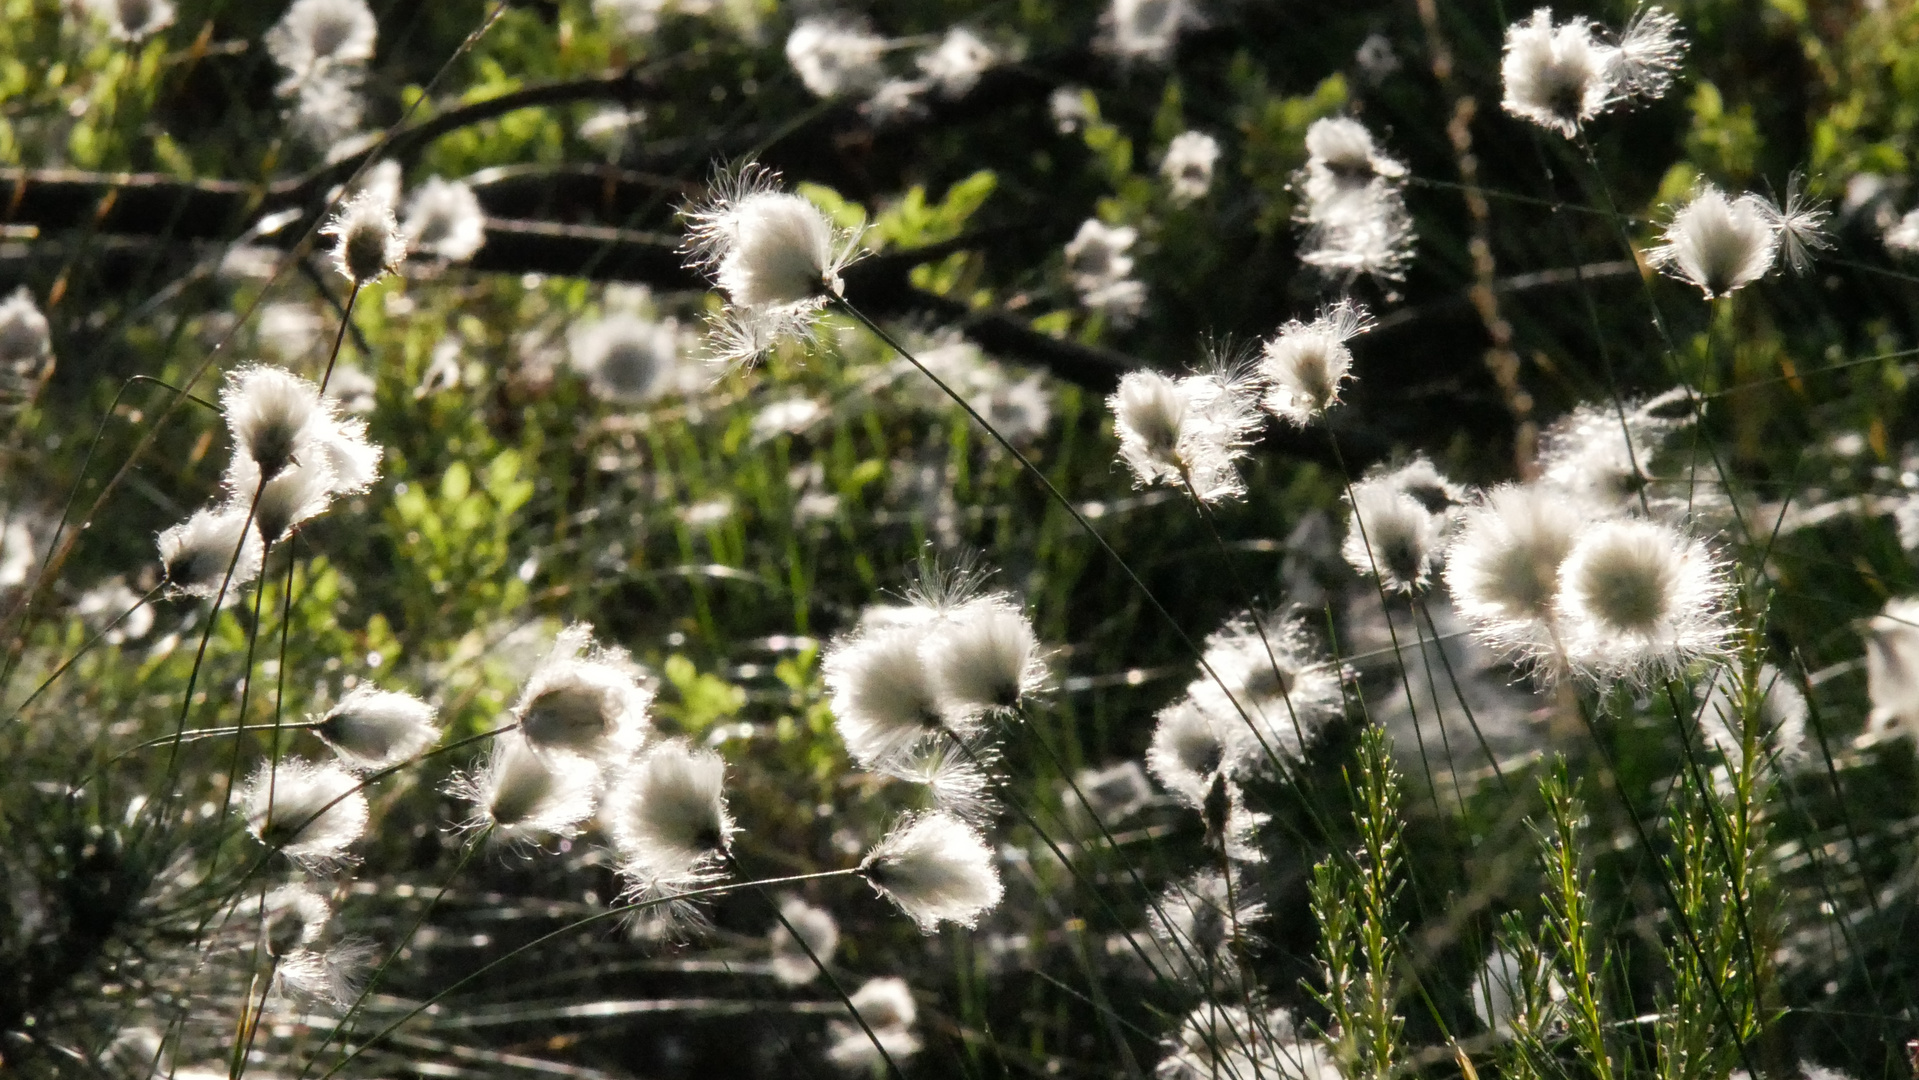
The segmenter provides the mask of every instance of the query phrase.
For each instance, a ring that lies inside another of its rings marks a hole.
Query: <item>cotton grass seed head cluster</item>
[[[358,777],[340,766],[293,758],[261,765],[247,782],[241,797],[250,831],[263,844],[303,865],[324,866],[350,860],[349,847],[362,837],[369,822],[369,805]]]
[[[1657,99],[1665,94],[1684,55],[1684,44],[1678,37],[1678,22],[1661,8],[1642,8],[1616,41],[1607,42],[1601,29],[1583,15],[1555,25],[1550,8],[1541,8],[1507,29],[1501,71],[1504,84],[1503,108],[1511,114],[1573,139],[1586,124],[1601,115],[1635,101]]]
[[[1412,256],[1415,233],[1403,192],[1407,174],[1406,166],[1378,149],[1371,131],[1354,119],[1332,116],[1314,121],[1305,132],[1306,162],[1291,180],[1299,199],[1295,217],[1306,227],[1299,254],[1301,260],[1331,279],[1348,282],[1362,275],[1390,282],[1402,279]]]
[[[474,190],[463,181],[449,181],[434,175],[417,189],[408,201],[401,233],[412,250],[453,262],[469,260],[485,242],[484,215]]]
[[[1204,132],[1186,131],[1174,137],[1168,146],[1161,164],[1161,176],[1168,182],[1171,199],[1177,203],[1187,203],[1203,198],[1212,188],[1215,168],[1222,151],[1217,140]]]
[[[440,739],[435,708],[410,693],[378,689],[363,683],[347,693],[315,724],[314,732],[336,751],[343,765],[352,771],[366,773],[395,766],[419,754]]]
[[[1210,504],[1235,499],[1244,493],[1244,482],[1238,467],[1264,422],[1258,410],[1261,388],[1251,367],[1221,363],[1210,370],[1174,379],[1154,372],[1128,372],[1109,401],[1120,443],[1120,455],[1140,487],[1162,484],[1182,489],[1199,502]]]
[[[393,199],[384,192],[369,186],[349,198],[321,231],[335,241],[333,256],[336,268],[359,288],[389,273],[398,271],[406,256],[407,240],[396,219]]]
[[[858,254],[859,231],[840,228],[804,197],[780,190],[778,173],[750,164],[715,181],[710,199],[682,211],[687,227],[686,249],[692,266],[710,275],[729,301],[723,313],[716,318],[712,347],[715,360],[748,364],[784,338],[809,339],[818,311],[844,291],[840,273]]]
[[[1673,212],[1660,244],[1647,251],[1648,261],[1662,271],[1699,288],[1708,300],[1729,294],[1769,274],[1783,250],[1794,272],[1802,272],[1810,265],[1810,251],[1830,246],[1824,234],[1825,210],[1804,201],[1794,187],[1783,207],[1752,192],[1732,198],[1712,184],[1701,184],[1686,203]]]
[[[983,912],[997,905],[1004,891],[991,852],[978,831],[951,814],[935,811],[904,818],[867,854],[860,867],[861,874],[882,894],[899,906],[925,932],[932,933],[944,921],[971,928]]]
[[[569,366],[586,378],[594,393],[617,403],[636,404],[651,401],[678,388],[682,384],[681,361],[683,346],[680,325],[672,320],[651,320],[631,312],[612,312],[601,318],[576,324],[567,334]]]
[[[573,625],[560,634],[551,650],[528,679],[511,713],[529,746],[543,753],[568,754],[616,765],[641,746],[651,733],[647,712],[652,694],[638,682],[637,672],[622,649],[594,644],[591,626]]]
[[[1372,328],[1372,319],[1365,308],[1349,300],[1341,300],[1323,309],[1311,324],[1292,319],[1262,347],[1258,370],[1267,385],[1260,404],[1273,415],[1304,429],[1339,401],[1340,387],[1349,379],[1354,358],[1346,342]]]
[[[112,39],[136,45],[172,25],[176,16],[176,8],[172,0],[87,0],[85,7],[100,21],[105,24]]]

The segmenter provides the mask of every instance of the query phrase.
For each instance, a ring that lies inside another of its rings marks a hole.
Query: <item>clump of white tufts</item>
[[[915,58],[916,65],[942,94],[948,97],[959,97],[969,92],[978,83],[980,76],[1001,60],[999,51],[973,31],[963,26],[957,26],[948,30],[938,46]]]
[[[830,1062],[844,1069],[871,1071],[881,1067],[888,1058],[896,1063],[917,1054],[923,1043],[913,1030],[917,1015],[916,1004],[905,981],[894,976],[869,979],[848,997],[852,1007],[872,1034],[871,1038],[860,1025],[849,1020],[835,1020],[829,1026],[830,1044],[825,1054]]]
[[[1338,401],[1341,386],[1349,379],[1353,358],[1347,342],[1372,328],[1371,316],[1362,305],[1343,299],[1321,310],[1312,323],[1290,320],[1273,339],[1263,345],[1258,369],[1267,386],[1260,403],[1269,412],[1304,429]]]
[[[86,5],[96,17],[105,22],[113,39],[130,43],[138,43],[172,25],[176,16],[175,4],[170,0],[86,0]]]
[[[778,174],[755,164],[716,181],[709,201],[684,209],[690,265],[709,274],[729,299],[728,308],[717,319],[713,351],[717,360],[748,364],[785,337],[810,337],[816,313],[844,290],[840,273],[858,254],[859,230],[839,229],[819,208],[801,196],[780,190]]]
[[[363,683],[344,695],[314,726],[315,734],[331,746],[350,770],[368,772],[387,768],[408,760],[435,743],[440,736],[434,707],[409,693],[381,690]]]
[[[635,896],[642,898],[674,894],[718,878],[735,829],[724,800],[724,760],[714,751],[692,749],[683,739],[656,744],[620,776],[601,811],[619,858],[619,867]]]
[[[1098,45],[1125,60],[1163,62],[1169,59],[1182,32],[1201,25],[1202,20],[1193,0],[1113,0],[1102,18],[1102,32]]]
[[[325,898],[308,885],[295,883],[279,887],[266,894],[261,905],[261,944],[268,955],[275,958],[284,958],[304,947],[313,945],[320,941],[332,916],[331,909]]]
[[[322,402],[318,386],[281,368],[258,366],[243,368],[230,375],[220,395],[222,412],[235,444],[236,456],[246,456],[256,468],[256,478],[272,479],[298,459],[306,457],[325,426],[332,420],[331,410]]]
[[[267,893],[260,904],[260,946],[273,960],[274,990],[292,992],[342,1007],[354,1000],[360,968],[367,956],[364,949],[349,942],[328,947],[325,940],[333,914],[327,901],[309,886],[293,883]]]
[[[800,21],[789,35],[785,45],[785,56],[808,90],[823,99],[874,89],[884,78],[885,72],[880,60],[890,45],[886,39],[872,34],[851,23],[830,17],[810,17]]]
[[[1238,972],[1234,939],[1244,942],[1251,939],[1251,927],[1267,915],[1264,904],[1252,898],[1246,884],[1235,871],[1230,878],[1216,870],[1208,869],[1168,886],[1148,914],[1152,944],[1148,958],[1179,983],[1204,988],[1219,988],[1230,984]]]
[[[1542,432],[1538,461],[1541,483],[1582,502],[1601,515],[1629,513],[1679,519],[1698,516],[1716,501],[1711,493],[1658,476],[1652,466],[1666,440],[1691,420],[1692,399],[1684,387],[1645,401],[1628,401],[1613,405],[1582,405]]]
[[[363,65],[374,57],[378,27],[374,15],[365,0],[294,0],[278,23],[264,37],[269,54],[287,74],[288,82],[305,81],[333,67]]]
[[[629,312],[618,312],[576,326],[568,332],[569,365],[585,377],[596,394],[614,401],[637,403],[651,401],[676,387],[681,353],[681,336],[678,324],[672,320],[654,321]]]
[[[1169,184],[1170,196],[1175,203],[1188,203],[1204,197],[1211,189],[1216,165],[1221,153],[1221,147],[1215,137],[1199,131],[1186,131],[1175,137],[1169,144],[1161,163],[1160,174]]]
[[[1016,711],[1031,696],[1046,687],[1047,672],[1036,633],[1027,617],[1019,610],[1000,603],[975,603],[961,608],[925,638],[920,647],[943,712],[965,719],[985,714]]]
[[[592,759],[570,755],[549,755],[536,752],[517,731],[496,736],[487,764],[473,774],[456,777],[447,788],[449,794],[472,803],[475,809],[465,827],[490,829],[493,835],[503,840],[533,842],[550,836],[571,838],[594,811],[600,787],[601,769]]]
[[[1114,414],[1121,458],[1132,470],[1138,487],[1161,483],[1182,487],[1199,502],[1212,504],[1236,498],[1246,490],[1237,467],[1263,423],[1258,410],[1258,386],[1248,369],[1224,363],[1212,371],[1174,379],[1152,371],[1127,372],[1108,402]]]
[[[779,909],[786,925],[777,924],[770,930],[768,939],[771,972],[778,981],[790,986],[806,985],[819,977],[821,964],[830,963],[836,951],[840,936],[837,922],[829,912],[809,904],[798,897],[789,895],[780,900]]]
[[[337,766],[292,758],[262,765],[247,782],[243,795],[249,829],[261,842],[304,864],[322,865],[345,859],[348,847],[362,836],[370,819],[367,799],[353,773]]]
[[[365,118],[365,103],[360,91],[364,70],[356,65],[343,66],[326,66],[303,78],[289,80],[282,84],[281,94],[293,99],[287,115],[293,134],[310,145],[323,150],[330,150],[343,145],[358,131]]]
[[[1868,695],[1870,706],[1866,727],[1858,741],[1863,745],[1906,736],[1919,735],[1919,597],[1891,599],[1880,613],[1866,623],[1864,637]]]
[[[1727,760],[1748,767],[1766,762],[1790,769],[1807,760],[1806,725],[1809,710],[1805,696],[1793,680],[1769,662],[1758,666],[1749,681],[1731,669],[1716,672],[1704,688],[1704,699],[1697,713],[1701,737]],[[1745,744],[1750,734],[1755,751],[1753,761],[1745,760]]]
[[[245,507],[227,507],[199,510],[187,521],[159,534],[157,544],[165,580],[173,593],[211,599],[220,593],[224,581],[227,594],[258,577],[264,556],[256,531],[248,527]]]
[[[1702,543],[1669,526],[1647,521],[1612,521],[1595,524],[1582,533],[1562,564],[1556,612],[1567,659],[1575,672],[1598,682],[1670,678],[1695,659],[1722,651],[1728,632],[1722,608],[1727,587],[1720,569]]]
[[[1427,587],[1439,538],[1433,514],[1389,475],[1377,475],[1353,484],[1349,497],[1347,535],[1341,549],[1342,556],[1359,574],[1377,577],[1382,587],[1391,592],[1411,593]]]
[[[1649,262],[1664,272],[1700,288],[1707,299],[1724,296],[1764,276],[1774,267],[1780,244],[1780,233],[1775,224],[1779,211],[1760,196],[1748,193],[1732,199],[1716,187],[1706,183],[1675,213],[1663,236],[1663,242],[1646,253]]]
[[[1594,23],[1579,16],[1555,27],[1550,9],[1539,8],[1527,19],[1507,29],[1501,68],[1505,91],[1502,104],[1507,112],[1574,139],[1586,123],[1615,108],[1636,100],[1651,100],[1664,96],[1684,55],[1684,44],[1677,35],[1678,21],[1659,8],[1646,8],[1636,15],[1616,44],[1605,43]]]
[[[1296,757],[1316,730],[1342,708],[1342,673],[1336,665],[1318,658],[1302,619],[1270,613],[1262,615],[1248,611],[1233,618],[1206,639],[1204,651],[1205,669],[1188,687],[1187,698],[1211,721],[1229,748],[1220,769],[1232,778],[1269,761],[1267,756]],[[1207,792],[1181,793],[1196,809]]]
[[[1300,259],[1328,276],[1350,278],[1363,274],[1386,280],[1399,280],[1410,261],[1415,235],[1403,192],[1407,171],[1403,164],[1379,150],[1369,130],[1351,118],[1335,117],[1316,120],[1306,132],[1307,161],[1291,180],[1300,197],[1296,217],[1308,227],[1300,249]]]
[[[1132,226],[1109,226],[1095,219],[1087,219],[1064,250],[1068,278],[1083,304],[1123,325],[1135,318],[1143,307],[1145,297],[1144,284],[1131,277],[1136,262],[1130,252],[1139,235]]]
[[[869,851],[860,866],[860,873],[882,894],[895,903],[926,933],[932,933],[942,921],[969,927],[975,925],[980,914],[998,904],[1003,892],[990,850],[978,832],[953,815],[935,811],[907,817]]]
[[[0,364],[16,375],[24,377],[33,375],[51,351],[49,322],[34,301],[25,286],[15,290],[0,306]]]
[[[397,272],[406,256],[407,240],[396,219],[392,200],[383,192],[367,187],[345,202],[321,231],[335,240],[333,256],[336,267],[359,288],[391,272]]]
[[[1585,507],[1552,488],[1507,486],[1492,490],[1462,515],[1461,524],[1447,550],[1444,576],[1457,613],[1471,627],[1476,637],[1493,649],[1539,660],[1549,659],[1555,649],[1553,619],[1561,565],[1591,516]]]
[[[647,710],[653,695],[638,683],[636,670],[622,649],[594,645],[591,625],[576,624],[562,631],[548,655],[529,677],[512,713],[529,745],[538,751],[569,754],[617,763],[640,747],[650,732]]]
[[[484,215],[473,189],[463,181],[448,181],[433,175],[408,200],[402,232],[412,250],[454,262],[463,261],[472,257],[485,242]]]

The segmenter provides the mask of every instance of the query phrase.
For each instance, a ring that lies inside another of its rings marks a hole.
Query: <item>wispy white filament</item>
[[[925,933],[932,933],[942,921],[972,927],[982,913],[998,904],[1003,891],[991,851],[977,831],[952,815],[936,811],[905,818],[865,856],[860,870],[874,888],[898,905]]]

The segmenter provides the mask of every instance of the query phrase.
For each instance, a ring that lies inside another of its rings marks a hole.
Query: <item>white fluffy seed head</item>
[[[317,447],[331,478],[331,492],[335,495],[351,495],[365,492],[378,477],[383,448],[369,443],[365,421],[357,417],[334,417],[317,432]],[[337,410],[329,397],[329,410]],[[339,382],[340,372],[336,371],[334,382]]]
[[[335,484],[327,456],[312,451],[301,460],[294,461],[263,485],[259,484],[259,470],[251,458],[236,454],[230,463],[224,482],[227,492],[227,506],[244,512],[251,506],[256,533],[267,544],[278,544],[299,525],[325,511],[331,501]]]
[[[622,649],[594,645],[591,625],[575,624],[562,631],[548,655],[529,677],[512,712],[529,745],[542,752],[573,754],[617,764],[640,747],[649,733],[648,709],[652,694],[638,683],[637,671]]]
[[[830,963],[836,951],[840,936],[837,922],[828,911],[811,905],[798,897],[788,895],[780,901],[779,909],[787,925],[775,924],[769,932],[768,943],[771,959],[771,971],[777,980],[789,986],[805,985],[817,979],[820,973],[819,965],[806,954],[808,947],[821,964]]]
[[[965,719],[992,712],[1017,710],[1026,699],[1044,688],[1047,674],[1036,633],[1023,612],[997,604],[975,604],[961,609],[927,635],[920,648],[943,712]]]
[[[1233,767],[1240,752],[1236,729],[1227,726],[1196,705],[1189,696],[1175,702],[1159,712],[1153,737],[1146,754],[1147,765],[1153,776],[1182,803],[1196,809],[1201,806],[1217,774]]]
[[[1613,78],[1614,50],[1597,39],[1593,24],[1583,16],[1554,27],[1550,9],[1540,7],[1527,20],[1513,24],[1507,30],[1501,68],[1504,85],[1503,108],[1508,112],[1572,139],[1583,124],[1602,114],[1616,99]]]
[[[1506,486],[1489,491],[1479,503],[1467,509],[1447,552],[1444,576],[1458,614],[1471,626],[1476,637],[1495,650],[1545,660],[1553,650],[1552,623],[1561,565],[1590,518],[1588,510],[1553,488],[1538,486]]]
[[[1660,679],[1675,675],[1691,660],[1721,652],[1728,633],[1722,607],[1727,584],[1705,545],[1667,525],[1643,521],[1609,521],[1595,524],[1582,533],[1562,565],[1556,612],[1567,657],[1574,671],[1596,681]]]
[[[933,676],[920,649],[929,632],[927,625],[903,625],[842,639],[829,650],[823,662],[823,676],[837,728],[852,758],[864,768],[873,768],[895,760],[928,735],[936,733],[946,717]]]
[[[681,352],[680,327],[673,320],[653,321],[629,312],[615,312],[603,318],[579,324],[568,332],[569,364],[587,379],[595,393],[618,402],[636,403],[650,401],[672,390],[676,386]]]
[[[344,65],[362,65],[373,58],[377,37],[377,23],[365,0],[294,0],[281,19],[266,35],[265,43],[271,56],[289,75],[290,80],[307,78],[327,68]]]
[[[332,421],[331,403],[323,403],[317,385],[280,367],[255,366],[240,369],[229,376],[220,394],[221,410],[235,445],[236,455],[245,455],[257,467],[256,478],[272,479],[311,448],[323,429]]]
[[[1099,42],[1102,47],[1127,61],[1164,62],[1170,57],[1180,35],[1186,28],[1199,26],[1202,20],[1196,7],[1190,0],[1112,0],[1102,19],[1104,31]]]
[[[245,507],[225,507],[197,511],[190,519],[159,534],[157,544],[165,580],[173,593],[205,598],[216,597],[231,565],[233,574],[226,584],[227,595],[259,576],[263,551],[256,532],[248,527]]]
[[[118,41],[137,43],[173,24],[177,11],[172,0],[87,0],[87,6],[92,9],[95,15],[107,23],[110,35]]]
[[[1282,1009],[1249,1012],[1245,1006],[1206,1002],[1189,1013],[1166,1044],[1168,1053],[1155,1068],[1155,1080],[1211,1080],[1215,1077],[1272,1077],[1287,1080],[1337,1080],[1340,1074],[1337,1063],[1321,1042],[1298,1039],[1291,1014]]]
[[[1108,403],[1114,415],[1121,460],[1132,470],[1138,487],[1161,483],[1180,487],[1202,503],[1213,504],[1239,497],[1246,490],[1236,462],[1245,457],[1263,422],[1258,409],[1259,387],[1249,368],[1222,362],[1212,370],[1175,379],[1150,371],[1128,371]]]
[[[1861,742],[1865,744],[1908,735],[1919,735],[1919,597],[1893,598],[1863,629],[1870,710]]]
[[[464,181],[448,181],[433,175],[418,189],[408,202],[402,231],[411,249],[454,262],[470,259],[485,241],[484,215],[473,189]]]
[[[30,375],[50,352],[50,324],[24,286],[15,290],[0,306],[0,364],[20,375]]]
[[[1063,249],[1068,273],[1077,288],[1084,292],[1127,278],[1131,274],[1135,264],[1130,251],[1138,236],[1138,230],[1130,226],[1110,226],[1096,219],[1088,219],[1083,222],[1075,236]]]
[[[632,896],[643,897],[676,894],[719,877],[735,829],[724,799],[724,761],[715,751],[694,749],[682,739],[655,745],[623,772],[608,795],[602,815],[619,857],[619,868]]]
[[[977,83],[983,73],[999,62],[1000,52],[969,28],[956,26],[948,30],[937,47],[916,58],[916,65],[944,96],[957,97],[968,93]]]
[[[317,723],[313,731],[337,753],[348,768],[364,773],[394,766],[415,756],[439,740],[435,708],[409,693],[381,690],[363,683],[344,695]]]
[[[886,40],[845,21],[827,17],[810,17],[801,20],[790,33],[785,44],[785,56],[807,89],[822,99],[871,90],[885,78],[885,71],[880,61],[889,45]]]
[[[942,921],[970,927],[976,924],[979,915],[998,904],[1003,892],[990,850],[978,832],[953,815],[936,811],[907,817],[868,852],[859,869],[876,890],[898,905],[925,933],[932,933]]]
[[[1153,939],[1152,959],[1177,982],[1204,990],[1230,985],[1238,970],[1233,943],[1236,937],[1245,942],[1250,936],[1250,928],[1266,916],[1265,904],[1252,898],[1250,886],[1235,872],[1230,879],[1217,870],[1208,869],[1167,887],[1149,914],[1149,929]]]
[[[325,899],[309,885],[297,883],[282,886],[267,893],[263,899],[260,931],[263,945],[269,956],[283,958],[302,948],[316,944],[322,937],[332,916],[331,908]]]
[[[593,759],[571,755],[548,755],[535,751],[517,731],[496,737],[487,764],[474,774],[454,778],[447,793],[472,803],[476,810],[466,824],[469,828],[489,828],[496,839],[535,842],[550,836],[571,837],[594,811],[600,790],[601,769]]]
[[[1779,233],[1773,222],[1779,211],[1760,196],[1747,194],[1732,199],[1716,187],[1706,183],[1674,215],[1663,236],[1663,243],[1648,251],[1648,261],[1666,273],[1699,287],[1707,299],[1725,295],[1763,277],[1773,267],[1779,247]]]
[[[984,826],[990,822],[1001,809],[995,790],[1001,778],[996,769],[999,757],[991,744],[977,743],[962,748],[955,739],[944,738],[917,743],[907,751],[873,765],[873,772],[924,788],[934,808],[954,815],[967,822]]]
[[[1223,770],[1232,778],[1270,763],[1269,754],[1284,758],[1297,757],[1304,744],[1326,721],[1338,715],[1343,707],[1342,673],[1337,666],[1319,656],[1301,618],[1268,612],[1260,615],[1249,611],[1236,616],[1207,638],[1203,655],[1211,675],[1203,672],[1188,685],[1187,698],[1212,721],[1229,747]],[[1204,789],[1195,798],[1204,799]]]
[[[923,1045],[913,1030],[917,1017],[916,1005],[905,981],[894,976],[869,979],[849,996],[850,1004],[872,1034],[853,1022],[835,1020],[828,1026],[832,1041],[826,1053],[829,1061],[847,1071],[873,1071],[889,1060],[896,1064],[918,1053]],[[877,1039],[879,1050],[872,1046]]]
[[[345,201],[321,232],[335,240],[334,261],[340,272],[360,287],[392,272],[397,272],[406,257],[407,239],[396,221],[393,203],[388,193],[367,187]]]
[[[1221,154],[1221,148],[1217,140],[1210,135],[1197,131],[1186,131],[1175,137],[1169,144],[1161,164],[1160,174],[1169,184],[1171,197],[1176,204],[1190,202],[1204,197],[1211,188],[1216,164]]]
[[[1409,593],[1425,588],[1428,582],[1438,537],[1433,517],[1424,506],[1390,478],[1382,475],[1353,484],[1349,500],[1348,531],[1341,550],[1346,561],[1360,574],[1376,576],[1386,590]]]
[[[1340,387],[1349,379],[1353,358],[1346,342],[1373,327],[1371,317],[1363,306],[1344,299],[1322,310],[1312,324],[1291,320],[1262,349],[1258,370],[1268,386],[1260,403],[1268,412],[1303,429],[1339,400]]]
[[[275,765],[263,764],[248,781],[242,799],[246,807],[249,830],[265,844],[303,863],[324,864],[346,858],[347,848],[364,834],[369,818],[369,805],[356,776],[337,766],[288,757]]]

